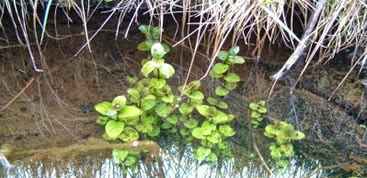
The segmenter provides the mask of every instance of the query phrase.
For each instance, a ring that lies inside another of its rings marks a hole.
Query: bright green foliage
[[[137,45],[139,50],[149,52],[149,56],[143,60],[140,72],[145,77],[140,79],[136,77],[128,77],[127,80],[132,86],[126,90],[127,94],[115,97],[110,103],[106,101],[95,105],[95,109],[100,115],[97,120],[97,123],[105,127],[105,133],[102,137],[107,140],[119,140],[123,142],[131,142],[143,139],[154,139],[162,133],[168,133],[172,139],[182,139],[184,143],[195,143],[194,153],[195,159],[210,161],[216,161],[220,158],[232,157],[231,148],[225,139],[236,134],[234,130],[229,123],[234,119],[234,115],[225,112],[228,107],[227,103],[221,101],[222,96],[228,95],[231,90],[235,89],[240,79],[238,75],[229,71],[234,64],[240,63],[244,63],[244,59],[236,55],[239,51],[239,47],[233,47],[227,52],[222,50],[218,56],[221,61],[214,65],[211,71],[221,83],[215,90],[217,97],[206,97],[204,93],[200,90],[201,82],[196,80],[192,81],[186,85],[178,87],[179,95],[174,94],[171,87],[168,83],[168,79],[174,75],[175,71],[172,65],[165,62],[164,57],[169,51],[169,47],[159,42],[160,36],[163,30],[158,27],[142,26],[138,29],[145,34],[146,40]],[[116,162],[120,163],[126,168],[130,168],[136,171],[136,165],[141,153],[133,154],[131,150],[113,150],[113,155]]]
[[[124,128],[124,123],[119,121],[111,120],[110,121],[109,120],[105,126],[106,133],[109,137],[113,138],[117,138],[122,132]]]
[[[242,64],[246,61],[243,58],[237,55],[239,51],[239,46],[234,46],[236,47],[232,47],[229,51],[219,51],[218,56],[218,58],[222,61],[215,64],[209,74],[211,77],[219,79],[222,83],[222,85],[218,86],[215,88],[215,92],[217,96],[224,96],[228,95],[231,90],[235,89],[240,81],[240,76],[235,73],[229,71],[230,67],[234,65],[235,64]]]
[[[112,151],[112,155],[116,163],[120,163],[123,167],[123,173],[126,174],[127,174],[129,169],[134,173],[138,173],[137,165],[139,157],[140,157],[141,153],[141,151],[133,150],[129,150],[113,149]]]
[[[267,112],[266,106],[266,102],[262,100],[257,103],[250,103],[249,107],[251,111],[251,121],[252,125],[254,128],[258,128],[260,124],[263,119],[263,114],[266,114]]]
[[[303,132],[295,130],[293,126],[294,125],[289,124],[285,122],[276,120],[274,124],[270,124],[266,126],[265,130],[264,135],[275,140],[275,142],[271,143],[269,147],[271,157],[278,162],[278,167],[283,168],[288,165],[288,160],[286,159],[294,155],[294,151],[292,143],[293,140],[300,140],[304,138],[305,136]]]

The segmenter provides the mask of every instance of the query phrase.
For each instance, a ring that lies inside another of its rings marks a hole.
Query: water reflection
[[[261,164],[257,157],[252,158],[245,154],[235,153],[235,159],[222,161],[216,164],[209,165],[207,164],[201,164],[193,158],[192,149],[172,145],[162,149],[160,159],[153,161],[142,161],[139,165],[139,172],[135,176],[129,175],[123,175],[121,167],[112,160],[110,151],[95,152],[68,158],[56,161],[15,161],[12,168],[2,168],[0,176],[12,178],[27,177],[117,177],[168,177],[172,178],[179,177],[187,178],[195,177],[205,178],[222,177],[270,177],[274,178],[281,177],[324,177],[323,173],[320,166],[317,161],[310,162],[293,160],[289,169],[279,172],[275,171],[271,177]]]

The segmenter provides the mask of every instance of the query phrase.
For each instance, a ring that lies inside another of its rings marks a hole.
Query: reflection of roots
[[[45,159],[52,160],[59,160],[64,157],[69,156],[76,156],[83,153],[95,151],[99,151],[109,149],[129,149],[145,151],[148,150],[153,156],[158,157],[160,148],[155,142],[151,141],[137,141],[129,143],[115,143],[113,144],[102,140],[94,139],[90,139],[84,144],[75,144],[65,147],[60,148],[60,147],[49,148],[45,149],[29,150],[15,150],[5,155],[11,160],[23,159],[26,158],[30,160],[41,160]]]

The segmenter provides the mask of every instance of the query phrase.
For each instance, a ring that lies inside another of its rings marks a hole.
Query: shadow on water
[[[117,145],[102,146],[110,144],[97,142],[90,145],[83,143],[88,138],[100,138],[104,130],[94,124],[97,114],[93,112],[93,104],[110,99],[126,90],[127,86],[125,79],[126,75],[137,75],[140,65],[140,60],[145,58],[145,54],[134,50],[143,37],[139,35],[133,35],[127,39],[113,40],[113,33],[101,33],[91,44],[94,53],[83,52],[78,57],[72,57],[83,43],[84,36],[74,36],[65,40],[54,41],[46,40],[44,53],[48,64],[46,74],[37,74],[32,71],[25,51],[17,49],[3,50],[1,54],[0,95],[4,99],[0,104],[5,105],[32,77],[36,81],[25,91],[23,95],[0,115],[0,145],[11,144],[17,150],[7,155],[13,167],[0,169],[0,177],[123,177],[121,167],[112,161],[109,149]],[[146,158],[140,162],[137,177],[283,177],[325,177],[358,175],[363,176],[367,168],[366,132],[355,124],[354,117],[346,112],[347,108],[336,105],[311,90],[296,89],[291,96],[289,84],[292,79],[285,79],[275,86],[273,95],[268,100],[269,117],[285,120],[305,132],[307,139],[295,145],[297,154],[290,162],[292,166],[281,172],[274,169],[272,176],[264,167],[264,162],[273,167],[268,151],[269,141],[263,134],[264,123],[257,129],[252,129],[249,117],[248,104],[266,98],[273,83],[267,79],[279,68],[275,64],[265,63],[276,55],[279,58],[286,58],[287,54],[270,52],[264,55],[264,64],[248,62],[243,66],[236,68],[241,75],[242,82],[240,88],[226,98],[231,107],[230,111],[236,115],[236,136],[231,140],[234,156],[232,160],[224,160],[212,165],[202,164],[193,158],[191,147],[169,142],[166,138],[159,141],[160,153],[152,159]],[[174,50],[167,56],[167,61],[173,63],[177,70],[173,85],[182,84],[189,64],[190,52],[182,48]],[[192,78],[197,79],[205,72],[207,60],[199,57],[192,72]],[[213,93],[211,81],[207,80],[204,86],[209,96]],[[305,74],[306,82],[299,85],[308,87],[313,85],[308,77],[319,77]],[[1,153],[5,155],[4,147]],[[242,52],[244,56],[249,54]]]

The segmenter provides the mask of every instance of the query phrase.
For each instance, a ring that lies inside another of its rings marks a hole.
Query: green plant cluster
[[[271,138],[275,140],[275,142],[271,143],[269,147],[271,157],[276,161],[277,161],[279,167],[282,168],[286,167],[289,163],[288,158],[294,155],[294,151],[292,143],[292,141],[296,140],[300,140],[304,138],[305,138],[305,136],[303,132],[295,130],[293,126],[294,125],[289,124],[285,122],[276,120],[273,124],[270,124],[266,126],[264,134],[267,137]]]
[[[224,92],[218,92],[216,88],[217,97],[206,97],[202,91],[200,91],[201,82],[196,80],[192,81],[186,85],[178,87],[178,94],[174,93],[167,80],[175,74],[173,66],[165,62],[164,57],[169,50],[168,46],[159,42],[159,38],[160,34],[163,30],[158,27],[142,26],[138,29],[145,34],[146,40],[142,42],[138,45],[138,50],[145,51],[149,51],[149,56],[142,61],[141,73],[145,78],[139,79],[136,77],[128,77],[128,81],[133,85],[127,91],[127,95],[116,96],[111,102],[102,102],[95,105],[95,109],[100,115],[97,120],[97,123],[105,127],[105,132],[103,138],[107,140],[119,140],[123,142],[130,142],[147,139],[155,139],[163,133],[168,133],[173,140],[175,135],[186,142],[194,145],[194,157],[200,160],[215,161],[219,158],[231,157],[231,149],[229,143],[225,140],[236,133],[229,123],[234,119],[234,115],[223,112],[229,107],[225,102],[221,101],[222,96],[227,95],[230,89],[234,89],[239,79],[237,74],[229,72],[230,67],[238,63],[244,63],[244,59],[236,55],[239,49],[238,47],[232,48],[229,52],[221,51],[219,57],[223,61],[218,64],[226,66],[220,72],[217,63],[212,70],[214,74],[224,82]],[[135,151],[123,150],[114,150],[113,155],[115,159],[124,166],[128,167],[135,166],[140,154]]]
[[[215,64],[209,74],[210,74],[211,77],[220,79],[222,81],[220,85],[215,88],[215,91],[216,95],[220,96],[224,96],[228,95],[230,91],[236,88],[240,79],[239,75],[233,72],[230,72],[229,68],[235,64],[243,64],[245,61],[242,57],[237,55],[239,51],[239,47],[238,46],[234,46],[228,51],[219,51],[218,56],[218,58],[222,61]]]
[[[126,150],[118,149],[114,149],[113,148],[112,153],[114,160],[115,163],[118,163],[124,166],[123,169],[123,171],[126,175],[130,169],[134,174],[138,173],[138,163],[139,159],[141,156],[141,151],[137,150]]]
[[[263,119],[263,115],[267,113],[266,104],[266,102],[262,100],[256,103],[251,103],[250,102],[249,107],[251,111],[251,116],[250,114],[251,119],[251,123],[253,127],[254,128],[258,128],[261,122],[264,118]]]

